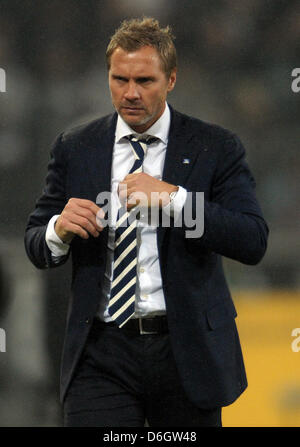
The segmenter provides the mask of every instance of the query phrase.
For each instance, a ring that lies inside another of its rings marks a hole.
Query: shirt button
[[[144,299],[148,299],[148,295],[147,294],[143,294],[142,296]]]
[[[140,268],[139,272],[140,270],[140,273],[144,273],[145,271],[145,269],[144,268]]]

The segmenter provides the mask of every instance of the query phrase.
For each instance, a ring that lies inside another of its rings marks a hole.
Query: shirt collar
[[[149,135],[158,138],[165,144],[167,144],[171,118],[170,110],[168,105],[166,102],[166,106],[164,111],[160,118],[143,134],[138,134],[132,129],[128,125],[119,114],[118,116],[115,135],[115,142],[117,143],[123,138],[129,135],[134,134],[140,136],[145,135]]]

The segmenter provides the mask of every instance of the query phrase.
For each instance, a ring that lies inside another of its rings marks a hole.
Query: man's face
[[[109,75],[109,85],[113,104],[117,111],[128,125],[134,130],[139,133],[144,133],[162,114],[164,110],[167,94],[174,88],[176,80],[176,70],[172,71],[169,80],[162,68],[162,63],[156,49],[149,46],[145,46],[133,52],[127,52],[118,46],[111,56]]]

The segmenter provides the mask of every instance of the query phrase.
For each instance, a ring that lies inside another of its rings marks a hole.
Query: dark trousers
[[[192,426],[196,427],[221,426],[221,408],[206,410],[197,408],[188,400],[179,378],[172,352],[168,334],[142,335],[131,333],[124,329],[98,322],[93,325],[85,348],[68,391],[64,404],[64,426],[69,427],[142,427],[148,424],[151,427]]]

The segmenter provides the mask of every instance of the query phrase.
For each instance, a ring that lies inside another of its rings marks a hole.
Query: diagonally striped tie
[[[134,218],[130,218],[130,212],[128,212],[121,207],[118,212],[115,235],[114,248],[114,260],[112,284],[108,310],[110,315],[120,328],[133,316],[135,309],[136,270],[137,260],[137,245],[136,234],[137,220]],[[135,157],[135,161],[129,173],[137,173],[142,172],[142,166],[147,146],[156,140],[156,138],[141,139],[131,136],[129,138]]]

